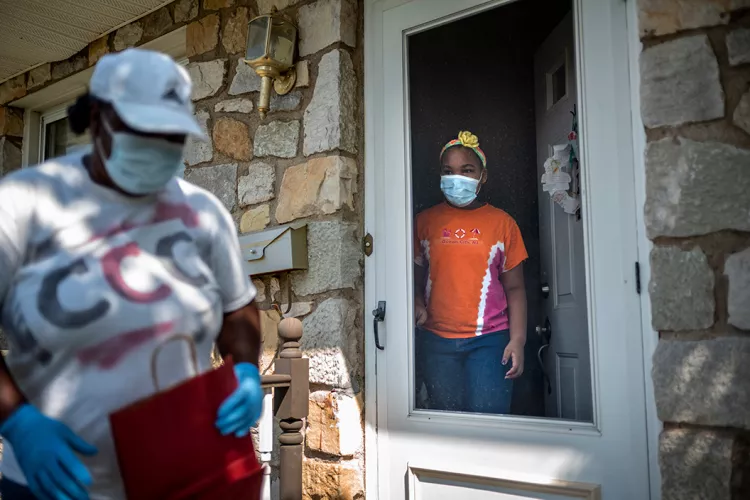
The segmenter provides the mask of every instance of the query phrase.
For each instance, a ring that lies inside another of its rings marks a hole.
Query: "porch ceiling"
[[[0,82],[8,79],[40,64],[67,59],[103,35],[148,13],[170,2],[161,0],[0,0]]]

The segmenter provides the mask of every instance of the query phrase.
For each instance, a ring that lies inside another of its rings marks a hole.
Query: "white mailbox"
[[[297,270],[306,270],[308,266],[307,245],[307,225],[286,225],[240,236],[239,240],[242,253],[246,263],[248,275],[255,276],[280,273]]]

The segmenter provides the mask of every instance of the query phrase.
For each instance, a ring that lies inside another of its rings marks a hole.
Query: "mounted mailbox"
[[[281,226],[262,231],[244,235],[239,238],[241,250],[246,263],[247,273],[252,276],[280,273],[296,270],[306,270],[308,266],[307,245],[307,225],[300,226]]]

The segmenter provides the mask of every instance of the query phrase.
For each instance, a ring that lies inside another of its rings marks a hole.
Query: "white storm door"
[[[374,236],[374,254],[366,260],[366,298],[367,352],[376,388],[369,390],[368,425],[378,433],[367,445],[376,447],[376,461],[367,463],[368,479],[368,498],[387,500],[436,500],[460,498],[467,500],[529,499],[564,500],[575,498],[626,500],[650,498],[640,305],[634,284],[633,268],[637,258],[627,50],[626,4],[620,0],[574,0],[574,24],[582,182],[584,248],[593,415],[590,422],[567,420],[449,413],[415,409],[412,256],[412,219],[407,46],[410,35],[492,8],[501,8],[508,1],[456,0],[366,0],[366,181],[367,189],[366,230]],[[383,351],[375,348],[371,311],[379,301],[387,301],[387,313],[378,328]]]

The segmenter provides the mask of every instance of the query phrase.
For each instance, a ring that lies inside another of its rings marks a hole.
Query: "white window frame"
[[[67,109],[75,100],[79,96],[86,92],[88,83],[93,72],[93,66],[13,102],[9,105],[24,109],[24,127],[22,153],[22,167],[38,164],[42,160],[45,141],[46,125],[53,122],[67,117]],[[162,52],[170,56],[183,66],[188,64],[186,48],[186,27],[183,26],[157,39],[145,44],[141,48]]]

